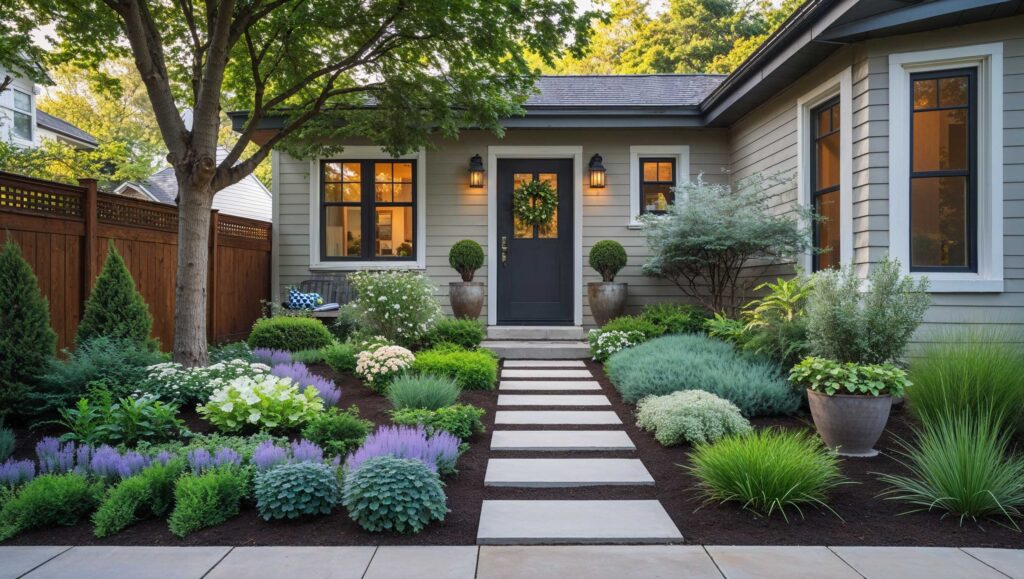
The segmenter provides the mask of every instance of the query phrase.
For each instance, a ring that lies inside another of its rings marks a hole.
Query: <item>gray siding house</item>
[[[833,250],[800,263],[807,270],[851,262],[864,274],[886,253],[897,257],[910,275],[930,277],[934,304],[926,319],[925,332],[950,324],[1023,324],[1024,314],[1024,18],[1020,1],[809,0],[732,75],[542,76],[523,117],[507,119],[505,138],[467,129],[456,142],[438,139],[431,148],[393,160],[371,143],[349,143],[342,154],[328,159],[296,159],[282,153],[273,154],[274,288],[280,298],[286,287],[312,277],[339,276],[356,269],[407,268],[425,271],[443,295],[458,276],[447,264],[447,251],[458,239],[472,238],[485,247],[488,259],[476,278],[489,288],[483,316],[490,326],[530,324],[592,326],[585,284],[600,277],[585,264],[589,248],[600,239],[618,239],[626,248],[630,259],[619,279],[630,284],[629,310],[634,311],[650,302],[682,299],[676,287],[640,274],[647,250],[635,217],[671,203],[671,187],[702,175],[705,181],[734,184],[754,174],[783,174],[790,179],[772,187],[773,211],[786,212],[806,204],[830,218],[817,228],[817,244]],[[509,201],[514,184],[528,178],[551,179],[561,197],[557,225],[542,231],[515,227]],[[478,154],[486,167],[483,187],[470,186],[469,163]],[[588,166],[599,155],[606,170],[604,187],[591,182]],[[528,321],[513,304],[556,303]]]

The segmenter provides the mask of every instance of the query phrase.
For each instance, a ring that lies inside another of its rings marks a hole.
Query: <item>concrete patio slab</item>
[[[607,546],[485,546],[480,548],[477,579],[529,579],[562,578],[615,579],[631,578],[660,579],[664,578],[721,579],[721,575],[702,547],[675,545],[645,545]]]
[[[495,416],[495,425],[621,425],[622,421],[614,411],[504,411],[498,410]]]
[[[502,369],[501,378],[533,378],[537,379],[552,378],[564,379],[579,378],[594,378],[589,370],[583,369]]]
[[[586,368],[585,363],[581,360],[506,360],[503,365],[504,368]]]
[[[632,451],[636,448],[626,432],[609,430],[581,431],[493,431],[490,450],[497,451]]]
[[[540,394],[534,395],[526,394],[522,395],[514,394],[499,394],[497,404],[499,406],[610,406],[611,402],[605,395],[583,394]]]
[[[860,579],[859,575],[826,547],[814,546],[709,546],[705,548],[727,579]]]
[[[508,391],[508,390],[523,391],[573,391],[600,390],[601,386],[598,382],[593,380],[583,381],[537,381],[515,380],[502,380],[499,384],[499,390]]]
[[[65,546],[10,546],[4,547],[0,546],[0,579],[14,579],[23,575],[59,555],[71,547]]]
[[[682,543],[683,537],[659,502],[654,500],[484,500],[477,537],[478,544],[485,545],[568,544],[607,543],[659,544]]]
[[[300,577],[304,579],[358,579],[363,576],[374,555],[376,547],[240,547],[236,548],[203,579],[224,579],[244,577],[246,579],[268,579],[286,577]]]
[[[492,459],[488,461],[484,484],[493,487],[548,488],[595,486],[654,485],[654,479],[639,459],[587,458],[552,459],[543,458],[527,459]]]
[[[862,575],[871,579],[953,579],[969,577],[973,579],[1005,579],[1005,576],[970,555],[955,548],[925,547],[833,547],[831,550]]]
[[[363,579],[408,579],[412,577],[428,577],[432,579],[473,579],[476,573],[478,548],[473,546],[381,546],[377,550]]]
[[[117,577],[131,577],[135,579],[200,579],[230,551],[231,547],[164,547],[91,546],[71,548],[25,576],[31,579],[61,579],[72,577],[79,579],[111,579]]]
[[[961,550],[990,566],[1013,579],[1024,579],[1024,550],[988,548],[962,548]]]

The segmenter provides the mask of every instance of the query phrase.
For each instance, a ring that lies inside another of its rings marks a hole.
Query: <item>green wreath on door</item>
[[[513,191],[513,214],[520,222],[533,226],[544,226],[550,223],[558,206],[558,198],[557,194],[548,181],[531,180],[522,184]]]

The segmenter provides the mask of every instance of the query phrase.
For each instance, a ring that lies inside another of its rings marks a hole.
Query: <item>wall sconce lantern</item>
[[[589,163],[590,181],[590,188],[605,188],[606,179],[606,171],[602,162],[603,160],[600,154],[594,154]]]
[[[482,188],[484,185],[485,168],[481,156],[477,154],[471,158],[469,170],[470,174],[470,187],[475,188]]]

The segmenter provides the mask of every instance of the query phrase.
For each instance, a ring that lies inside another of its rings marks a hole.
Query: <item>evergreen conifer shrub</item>
[[[142,295],[137,291],[135,283],[124,261],[111,240],[107,257],[102,270],[95,282],[85,306],[85,310],[76,335],[76,344],[80,345],[94,338],[101,337],[130,339],[145,344],[151,344],[150,335],[153,321]]]

